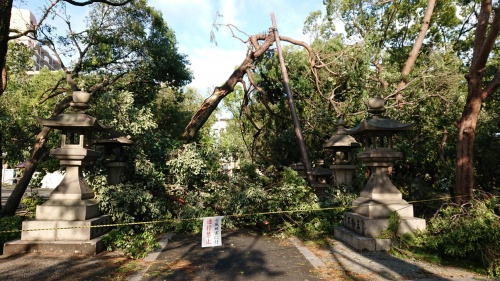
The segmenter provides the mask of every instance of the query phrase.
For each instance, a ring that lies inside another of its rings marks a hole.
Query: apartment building
[[[58,70],[62,68],[58,60],[54,59],[48,51],[38,42],[26,36],[21,37],[14,40],[27,46],[32,52],[32,57],[34,64],[33,71],[38,71],[45,66],[50,70]],[[13,8],[11,11],[11,17],[10,28],[18,30],[21,32],[32,29],[37,23],[36,19],[32,12],[25,9],[21,9]]]

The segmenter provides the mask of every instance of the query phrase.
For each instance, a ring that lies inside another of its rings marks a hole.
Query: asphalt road
[[[1,195],[1,201],[2,207],[6,202],[8,198],[11,194],[15,186],[16,185],[9,185],[7,186],[2,186]],[[38,192],[40,196],[47,198],[48,198],[53,189],[45,188],[41,188],[39,189],[33,189],[33,191]],[[26,195],[30,195],[32,191],[32,190],[28,188],[25,193]]]

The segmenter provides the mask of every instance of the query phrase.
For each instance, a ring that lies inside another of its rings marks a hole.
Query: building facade
[[[61,69],[61,65],[59,61],[53,58],[49,52],[38,42],[27,36],[23,36],[14,40],[19,43],[21,43],[28,47],[31,50],[33,62],[34,62],[33,71],[39,71],[41,68],[46,67],[50,70],[57,70]],[[37,24],[36,18],[31,11],[24,9],[19,9],[13,8],[11,11],[11,16],[10,29],[14,29],[20,32],[24,32],[28,30],[33,29]],[[11,33],[12,36],[16,33]]]

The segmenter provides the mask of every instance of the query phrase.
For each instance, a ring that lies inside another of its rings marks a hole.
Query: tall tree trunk
[[[5,207],[0,212],[0,217],[14,215],[33,175],[39,162],[43,159],[47,152],[43,150],[43,146],[51,130],[49,127],[43,127],[40,133],[36,137],[35,143],[23,173],[7,201]],[[69,105],[72,100],[72,96],[69,96],[59,102],[51,116],[53,117],[62,113]]]
[[[25,192],[36,170],[37,165],[46,153],[44,153],[42,148],[45,140],[50,130],[49,128],[44,127],[41,132],[37,137],[35,145],[22,174],[12,193],[9,197],[4,208],[0,212],[0,217],[9,216],[15,215],[16,211]]]
[[[457,122],[458,132],[456,174],[455,185],[452,193],[454,202],[459,204],[463,204],[471,199],[474,185],[473,149],[475,137],[475,131],[478,118],[482,103],[487,97],[496,92],[500,84],[500,66],[497,66],[497,70],[492,80],[483,88],[486,65],[491,52],[497,40],[500,30],[500,6],[495,9],[493,19],[491,19],[492,10],[492,4],[491,0],[482,0],[475,34],[472,58],[469,74],[466,77],[468,84],[468,93],[461,119]]]
[[[6,60],[6,56],[8,47],[9,33],[11,15],[11,11],[13,2],[13,0],[0,0],[0,17],[1,15],[0,22],[0,65],[1,71],[0,76],[1,74],[0,83],[0,97],[5,90],[7,83]]]
[[[431,18],[435,4],[436,0],[429,0],[425,14],[423,19],[421,25],[420,31],[416,41],[413,46],[411,50],[403,68],[401,72],[402,76],[401,80],[398,82],[396,92],[396,98],[399,102],[401,100],[402,96],[400,92],[405,88],[407,83],[406,80],[412,69],[418,56],[418,54],[421,48],[427,32],[429,28]]]
[[[6,56],[8,48],[9,32],[10,25],[11,11],[13,0],[0,0],[0,17],[1,15],[0,24],[0,97],[6,89],[7,82],[6,61]],[[2,153],[2,139],[0,135],[0,153]],[[0,180],[2,177],[2,171],[0,171]],[[2,188],[0,182],[0,195]],[[2,206],[0,202],[0,211],[2,210]],[[3,167],[3,156],[2,158],[2,169]]]
[[[1,133],[0,136],[0,157],[2,160],[2,170],[0,170],[0,213],[2,209],[1,196],[2,186],[3,182],[1,181],[3,178],[3,164],[2,143],[3,139]]]
[[[481,106],[482,100],[475,95],[474,95],[472,99],[467,103],[462,114],[462,117],[458,123],[458,132],[457,157],[455,187],[453,193],[455,200],[455,202],[460,204],[469,201],[472,195],[472,190],[474,186],[473,148],[475,137],[475,130]]]
[[[304,139],[302,134],[302,130],[300,124],[296,111],[295,103],[293,97],[290,87],[289,78],[281,48],[280,40],[275,18],[274,13],[271,13],[272,22],[274,31],[275,40],[279,58],[280,65],[282,72],[284,88],[287,95],[290,110],[294,126],[294,130],[301,153],[303,165],[305,169],[306,175],[306,179],[311,186],[315,181],[312,174],[312,169]]]
[[[245,75],[249,69],[253,68],[253,63],[266,51],[273,45],[275,40],[273,31],[272,30],[267,34],[260,34],[251,36],[248,41],[251,43],[251,51],[248,52],[246,57],[239,67],[235,70],[224,84],[220,87],[215,88],[211,96],[206,99],[198,110],[193,116],[183,132],[182,138],[186,144],[193,141],[197,133],[215,110],[222,99],[229,94],[234,91],[234,88],[238,82],[242,81]],[[308,53],[311,70],[313,73],[315,70],[314,53],[310,46],[304,42],[284,36],[280,36],[280,40],[305,48]],[[263,40],[262,44],[258,43]]]

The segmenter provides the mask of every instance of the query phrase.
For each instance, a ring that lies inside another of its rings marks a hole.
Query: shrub
[[[107,185],[105,178],[104,171],[97,170],[90,181],[101,211],[105,214],[110,215],[114,223],[140,223],[130,226],[119,226],[110,232],[104,240],[106,246],[108,250],[119,249],[123,251],[131,257],[136,258],[142,257],[150,251],[156,244],[154,237],[157,234],[173,228],[172,224],[167,222],[171,217],[169,209],[172,204],[165,196],[165,190],[163,184],[163,175],[155,170],[154,166],[145,158],[138,157],[135,164],[135,175],[126,177],[131,181],[115,185]],[[167,221],[164,223],[141,223],[153,221]]]
[[[412,237],[407,237],[404,242],[408,247],[420,252],[434,253],[446,260],[455,260],[472,265],[478,270],[493,276],[500,277],[500,218],[495,212],[495,208],[500,207],[500,199],[493,197],[482,201],[476,199],[461,206],[450,204],[443,205],[441,209],[429,220],[426,231],[420,235],[415,239]]]
[[[152,231],[146,230],[139,233],[131,227],[125,226],[114,229],[103,238],[103,242],[106,246],[108,251],[111,251],[115,249],[119,249],[123,251],[132,258],[136,259],[145,257],[148,253],[159,246],[155,236]]]
[[[257,176],[255,165],[246,165],[236,181],[210,182],[195,189],[183,188],[177,188],[175,195],[184,198],[187,203],[180,207],[177,213],[180,220],[176,231],[200,232],[202,221],[193,219],[205,216],[226,215],[222,226],[226,228],[237,227],[248,227],[257,226],[263,229],[272,231],[276,234],[285,232],[307,238],[313,238],[333,232],[333,228],[340,223],[343,212],[350,207],[354,195],[335,188],[329,190],[331,195],[319,200],[307,183],[293,170],[285,168],[280,172],[271,167],[265,170],[265,175]],[[321,208],[329,208],[325,211],[317,210]]]
[[[20,203],[22,204],[23,208],[27,213],[28,218],[32,218],[35,216],[36,206],[39,205],[43,204],[46,200],[39,195],[37,191],[32,191],[31,195],[25,195],[21,198],[21,202]]]
[[[3,244],[7,242],[12,240],[19,239],[21,236],[21,232],[15,230],[20,230],[22,225],[23,218],[22,218],[18,216],[6,216],[8,217],[4,217],[0,218],[0,254],[4,253],[3,252]],[[4,231],[17,231],[15,232],[2,232]]]

